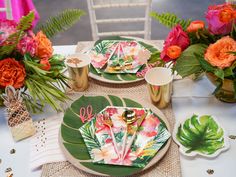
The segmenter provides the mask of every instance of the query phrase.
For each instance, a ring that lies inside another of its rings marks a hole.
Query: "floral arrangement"
[[[21,89],[24,102],[28,108],[34,112],[41,111],[44,105],[48,104],[56,110],[60,110],[60,101],[64,101],[68,98],[60,87],[65,88],[67,78],[63,75],[61,71],[64,67],[63,56],[57,54],[53,54],[52,42],[48,38],[53,36],[58,32],[65,30],[77,22],[84,13],[84,12],[78,9],[73,9],[69,10],[66,10],[60,14],[54,17],[52,17],[43,25],[38,28],[38,32],[34,33],[32,27],[32,23],[34,19],[34,12],[30,12],[28,15],[23,17],[18,24],[12,20],[0,20],[0,93],[4,93],[6,87],[10,85],[17,89]]]
[[[175,14],[165,13],[160,14],[155,12],[151,12],[151,16],[166,26],[172,28],[165,41],[163,49],[160,58],[167,63],[172,63],[174,67],[172,68],[183,77],[189,76],[193,74],[197,76],[201,75],[202,72],[210,73],[216,77],[216,83],[217,87],[214,93],[217,93],[221,88],[225,79],[233,80],[234,86],[234,96],[236,99],[236,40],[236,6],[229,3],[222,4],[209,6],[205,14],[206,21],[208,25],[206,25],[204,21],[198,20],[193,21],[189,20],[180,19]]]

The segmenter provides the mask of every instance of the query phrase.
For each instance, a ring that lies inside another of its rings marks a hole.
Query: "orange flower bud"
[[[219,16],[220,21],[224,23],[228,23],[234,19],[236,15],[236,11],[231,7],[226,7],[224,8],[220,11]]]
[[[171,58],[172,59],[176,59],[180,56],[182,51],[181,49],[182,48],[176,45],[173,45],[167,48],[167,56]]]
[[[187,28],[187,32],[195,32],[199,30],[204,28],[204,25],[205,27],[204,21],[196,20],[197,21],[192,21],[188,27]]]
[[[47,59],[43,59],[41,60],[40,61],[41,66],[42,64],[41,69],[48,71],[49,69],[50,71],[51,66],[48,60]]]

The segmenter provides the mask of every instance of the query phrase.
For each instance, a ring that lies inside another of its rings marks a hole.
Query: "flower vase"
[[[235,92],[234,87],[233,80],[228,79],[224,79],[222,87],[216,92],[218,93],[215,93],[215,96],[218,100],[229,103],[236,103]],[[211,83],[215,85],[216,87],[217,85],[217,81],[218,77],[211,73],[206,73],[207,78],[211,81]]]

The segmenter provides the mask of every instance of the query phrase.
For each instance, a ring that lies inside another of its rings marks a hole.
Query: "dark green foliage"
[[[169,28],[171,28],[177,25],[178,24],[180,24],[184,30],[188,27],[191,21],[190,19],[188,20],[181,19],[176,16],[175,14],[169,13],[165,13],[151,12],[150,15],[152,17],[158,21],[165,26]]]
[[[66,30],[76,23],[81,17],[81,16],[85,15],[85,12],[79,9],[68,9],[64,11],[56,16],[52,17],[51,17],[47,20],[45,24],[44,24],[39,27],[39,30],[41,30],[45,33],[48,38],[50,38],[57,34],[58,33]]]

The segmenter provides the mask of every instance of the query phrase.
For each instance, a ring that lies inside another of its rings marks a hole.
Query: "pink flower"
[[[206,13],[206,18],[208,25],[209,31],[213,34],[220,35],[224,35],[229,34],[232,28],[232,25],[235,20],[235,15],[234,17],[235,11],[231,4],[223,4],[219,5],[216,5],[210,6],[209,5],[208,10]],[[225,16],[229,17],[230,15],[230,19],[228,17],[225,21]]]
[[[147,116],[144,121],[141,125],[143,128],[143,129],[140,133],[144,135],[145,136],[149,137],[153,137],[153,136],[157,135],[158,131],[157,132],[157,127],[160,123],[159,119],[152,114],[148,116]]]
[[[12,20],[0,19],[0,45],[2,45],[5,40],[12,34],[16,32],[16,26],[17,26],[16,22]]]
[[[96,133],[101,132],[99,131],[103,131],[108,132],[109,131],[109,127],[107,126],[103,123],[104,121],[103,114],[98,114],[96,118],[96,122],[95,125],[96,129]]]
[[[23,55],[27,53],[28,53],[33,57],[35,55],[37,46],[37,42],[36,42],[34,33],[31,31],[29,31],[21,40],[18,44],[17,47],[18,51]]]
[[[118,112],[117,108],[109,107],[105,110],[108,114],[109,112],[109,116],[112,116],[113,114],[117,114]]]
[[[172,60],[167,54],[167,49],[171,46],[176,45],[180,47],[183,52],[188,46],[189,46],[190,42],[189,38],[186,32],[184,32],[182,28],[179,24],[173,28],[168,35],[164,43],[163,51],[161,53],[161,58],[166,62],[168,62]]]

